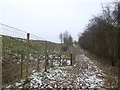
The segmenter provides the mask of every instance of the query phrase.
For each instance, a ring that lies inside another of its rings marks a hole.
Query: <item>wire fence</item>
[[[3,85],[7,83],[9,83],[11,84],[18,80],[23,79],[23,78],[27,79],[29,74],[32,73],[33,70],[38,70],[39,67],[37,65],[38,62],[37,61],[40,57],[40,55],[45,55],[43,54],[44,52],[45,44],[44,40],[37,36],[32,34],[30,34],[26,32],[7,25],[1,24],[0,23],[2,30],[1,34],[2,36],[2,61],[3,59],[2,69],[3,73],[2,74],[2,79]],[[41,66],[42,69],[44,64],[44,58],[42,63],[40,66]],[[39,42],[42,41],[44,42]]]
[[[15,82],[20,80],[23,79],[27,80],[30,74],[36,71],[41,71],[39,70],[44,69],[46,72],[49,67],[67,65],[71,65],[72,63],[73,55],[69,53],[67,54],[61,53],[61,48],[60,44],[56,44],[48,41],[36,35],[29,33],[26,32],[16,28],[3,24],[0,23],[0,27],[2,28],[2,32],[0,32],[0,33],[2,37],[2,74],[2,84],[5,85],[9,83],[10,84],[14,84]]]

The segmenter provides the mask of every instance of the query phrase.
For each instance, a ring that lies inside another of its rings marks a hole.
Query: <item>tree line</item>
[[[73,42],[73,38],[72,37],[68,32],[68,31],[63,32],[65,33],[60,33],[59,37],[61,42],[61,50],[65,52],[68,51],[70,51],[70,49],[72,46]]]
[[[116,66],[114,65],[117,64],[117,60],[120,59],[120,55],[118,55],[120,50],[120,43],[119,45],[120,39],[120,2],[114,2],[112,3],[105,6],[107,7],[103,7],[102,5],[103,10],[102,13],[96,16],[95,16],[91,19],[90,20],[86,27],[85,31],[79,36],[78,42],[80,46],[84,49],[85,49],[98,56],[99,57],[106,58],[107,62],[110,62],[112,66]]]

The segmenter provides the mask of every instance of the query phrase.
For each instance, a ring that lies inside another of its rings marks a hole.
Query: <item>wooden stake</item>
[[[29,54],[29,41],[30,35],[31,34],[27,33],[27,44],[26,49],[27,51],[26,52],[27,56],[26,61],[26,81],[28,78],[28,62],[30,57]]]
[[[23,61],[24,57],[23,56],[23,51],[21,54],[21,78],[22,80],[23,72]]]
[[[40,61],[40,56],[37,61],[38,61],[37,64],[37,71],[39,71],[39,67]]]
[[[73,57],[72,53],[70,54],[71,60],[71,67],[73,63]]]
[[[51,67],[53,67],[53,55],[52,53],[51,63]]]
[[[47,52],[47,41],[45,41],[45,72],[47,72],[47,67],[48,59],[47,55],[48,57]]]

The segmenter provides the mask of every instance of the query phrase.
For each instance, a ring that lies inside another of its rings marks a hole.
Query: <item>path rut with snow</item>
[[[30,82],[30,87],[33,88],[39,87],[42,88],[82,88],[80,89],[85,88],[102,88],[104,81],[102,77],[101,79],[102,75],[102,70],[101,70],[87,57],[83,54],[81,55],[77,55],[76,59],[76,63],[72,66],[58,67],[56,67],[48,69],[48,72],[46,72],[42,71],[33,73],[30,77],[29,77],[31,81]]]

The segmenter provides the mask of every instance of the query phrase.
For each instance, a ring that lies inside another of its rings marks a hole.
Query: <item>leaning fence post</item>
[[[27,42],[26,51],[27,49],[26,54],[27,54],[26,57],[27,55],[26,62],[26,81],[28,78],[28,62],[30,57],[29,54],[29,41],[30,35],[31,34],[27,33]]]

